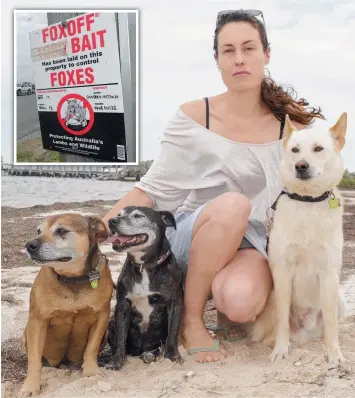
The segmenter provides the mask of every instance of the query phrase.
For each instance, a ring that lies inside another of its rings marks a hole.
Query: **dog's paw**
[[[331,365],[336,366],[343,364],[346,360],[343,355],[339,347],[332,347],[328,349],[327,348],[327,352],[326,359]]]
[[[262,341],[263,344],[271,348],[275,345],[275,340],[274,336],[270,335],[268,336],[264,339]]]
[[[85,363],[84,361],[82,373],[84,377],[88,377],[96,375],[100,373],[100,369],[97,363],[96,362],[90,363]]]
[[[36,396],[40,394],[40,384],[38,383],[31,383],[25,382],[24,384],[16,396],[16,398],[24,398]]]
[[[270,356],[270,361],[273,363],[281,359],[287,358],[287,357],[289,353],[289,343],[284,343],[286,344],[276,344]]]
[[[168,359],[173,362],[178,362],[176,363],[182,364],[184,362],[178,350],[172,351],[170,350],[164,353],[164,358]]]
[[[105,366],[106,369],[111,370],[116,370],[116,371],[120,370],[123,365],[123,361],[119,361],[111,359]]]

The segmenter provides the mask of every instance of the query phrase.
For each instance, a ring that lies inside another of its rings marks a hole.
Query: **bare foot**
[[[185,349],[204,348],[213,348],[214,344],[214,340],[208,332],[206,328],[202,319],[188,319],[185,316],[182,323],[182,331],[183,333],[182,338]],[[200,352],[192,354],[195,361],[203,363],[208,362],[213,362],[221,360],[228,356],[233,354],[220,346],[219,351],[214,351]]]
[[[233,341],[233,339],[240,340],[246,337],[247,337],[247,332],[244,330],[243,325],[235,325],[236,322],[231,321],[226,315],[218,311],[217,312],[217,327],[227,330],[229,326],[228,334],[230,340]],[[216,330],[215,334],[219,340],[226,340],[226,334],[227,333],[222,330]],[[234,325],[233,327],[229,327],[232,325]]]

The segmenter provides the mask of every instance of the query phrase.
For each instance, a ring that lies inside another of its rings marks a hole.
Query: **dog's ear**
[[[333,125],[330,129],[331,134],[335,141],[335,144],[336,150],[340,151],[344,146],[345,142],[345,138],[347,126],[347,113],[345,112],[341,114],[341,115],[334,126]]]
[[[163,221],[167,227],[174,227],[175,230],[176,228],[176,224],[175,219],[173,215],[173,214],[168,211],[160,211],[159,213]]]
[[[104,223],[100,218],[96,217],[88,217],[89,227],[89,234],[93,237],[94,237],[95,241],[103,241],[107,239],[108,239],[108,231],[105,224]]]
[[[297,130],[296,128],[291,121],[288,114],[286,114],[285,117],[285,122],[283,136],[284,136],[284,140],[283,144],[284,148],[286,147],[287,143],[293,132]]]

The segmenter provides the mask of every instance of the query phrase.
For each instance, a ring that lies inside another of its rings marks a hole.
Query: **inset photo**
[[[138,75],[139,27],[138,10],[100,10],[75,12],[62,10],[14,10],[14,36],[15,40],[14,63],[15,67],[14,78],[14,165],[39,164],[98,164],[138,164]]]

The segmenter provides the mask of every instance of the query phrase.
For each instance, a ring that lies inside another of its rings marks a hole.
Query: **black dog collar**
[[[303,196],[296,193],[289,193],[286,191],[282,191],[271,208],[276,211],[276,205],[278,200],[281,196],[286,194],[288,197],[294,200],[305,202],[320,202],[325,200],[330,197],[334,196],[334,195],[333,191],[327,191],[325,192],[321,195],[317,197],[307,196]]]
[[[98,287],[98,283],[100,278],[99,267],[103,258],[107,258],[100,252],[98,252],[98,262],[96,267],[89,273],[85,275],[77,276],[73,277],[69,277],[62,275],[57,274],[58,278],[59,281],[64,283],[71,284],[78,284],[86,282],[90,282],[92,288],[95,289]]]
[[[287,191],[283,190],[277,198],[275,202],[271,207],[271,209],[276,210],[276,206],[279,199],[282,195],[286,195],[291,199],[300,201],[304,202],[308,202],[312,203],[319,202],[329,199],[328,201],[330,209],[334,209],[341,206],[339,198],[336,198],[332,190],[324,192],[323,194],[317,197],[299,195],[295,193],[288,193]],[[269,218],[266,230],[266,253],[268,253],[269,236],[273,221],[273,218]]]

